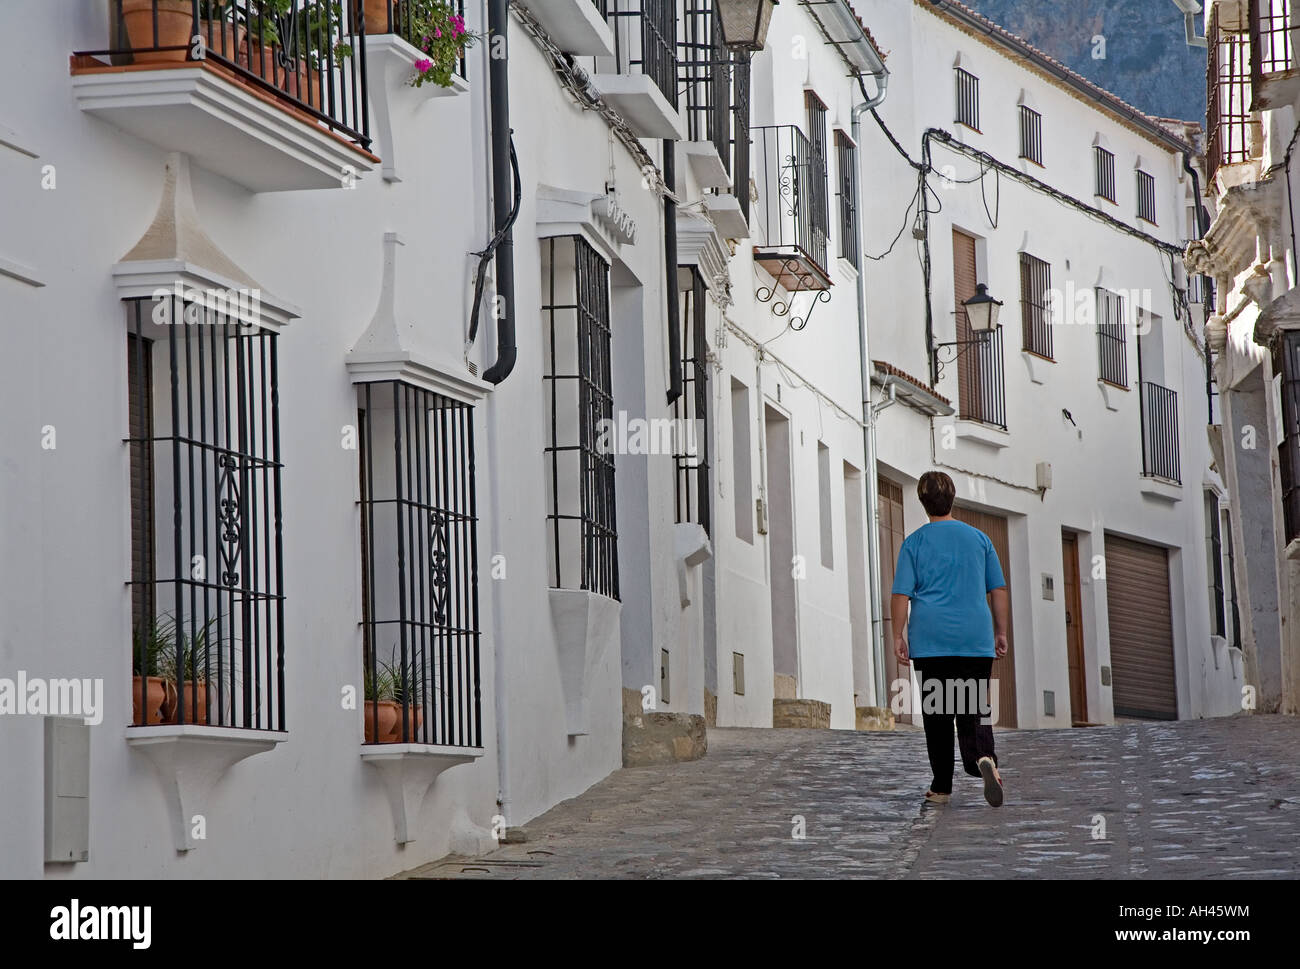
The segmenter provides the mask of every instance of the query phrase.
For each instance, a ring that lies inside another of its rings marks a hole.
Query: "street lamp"
[[[998,329],[1000,312],[1003,303],[989,295],[986,284],[980,283],[974,296],[962,303],[974,339],[936,343],[932,343],[932,367],[933,379],[936,384],[942,375],[945,361],[940,359],[939,352],[941,348],[954,348],[951,362],[974,346],[989,346],[992,334]]]
[[[977,337],[987,336],[997,329],[1002,302],[995,299],[988,294],[986,284],[980,283],[977,287],[977,294],[963,303],[971,329]]]
[[[723,45],[733,52],[756,52],[762,50],[765,44],[773,10],[779,0],[717,0],[716,5],[723,38]]]

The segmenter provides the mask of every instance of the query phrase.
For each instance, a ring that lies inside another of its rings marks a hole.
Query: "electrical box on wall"
[[[44,725],[45,759],[45,862],[83,862],[88,860],[89,838],[89,775],[90,729],[81,718],[46,717]]]
[[[1054,575],[1047,573],[1042,573],[1042,599],[1049,601],[1053,601],[1055,597],[1054,594]]]
[[[756,508],[757,530],[760,535],[764,535],[768,534],[768,525],[766,504],[762,497],[756,499]]]
[[[1055,717],[1055,696],[1054,691],[1044,691],[1043,695],[1044,715],[1048,717]]]
[[[1051,489],[1052,485],[1052,465],[1048,462],[1038,462],[1036,466],[1036,487],[1041,491],[1045,491]]]
[[[1101,684],[1108,687],[1111,686],[1111,668],[1108,666],[1100,666],[1100,674]]]

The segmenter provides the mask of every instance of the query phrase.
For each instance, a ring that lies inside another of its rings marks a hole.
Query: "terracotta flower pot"
[[[190,0],[157,0],[157,38],[155,44],[154,25],[154,4],[149,0],[123,0],[122,7],[128,42],[134,53],[135,63],[173,63],[186,61],[193,28],[193,8]],[[155,47],[177,47],[177,50],[151,50]]]
[[[160,724],[171,717],[175,700],[175,689],[161,677],[154,676],[144,677],[134,675],[132,683],[132,724]],[[145,716],[141,715],[142,691]]]
[[[205,681],[187,681],[183,686],[184,712],[184,723],[193,724],[206,724],[209,698],[209,684]],[[173,684],[169,684],[172,689],[171,709],[167,713],[167,722],[179,723],[180,703],[176,696],[177,690]]]
[[[391,9],[393,26],[397,25],[399,16],[398,5],[396,1],[388,3],[383,0],[365,0],[364,26],[366,35],[386,34],[390,32],[389,19],[389,10]],[[359,4],[354,3],[352,10],[352,21],[354,25],[358,22]]]
[[[400,708],[395,701],[367,701],[363,704],[365,743],[387,743],[397,741],[400,730]],[[378,727],[376,732],[376,711],[378,719]]]

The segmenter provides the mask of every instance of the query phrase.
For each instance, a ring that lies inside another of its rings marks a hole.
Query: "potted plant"
[[[250,51],[250,60],[254,66],[279,64],[274,55],[275,46],[287,51],[296,61],[295,69],[285,72],[282,88],[289,95],[319,111],[321,102],[320,72],[332,53],[335,67],[354,54],[353,48],[343,38],[342,0],[261,0],[255,7],[250,7],[247,16],[254,32],[259,31],[263,52],[260,60]],[[281,38],[279,19],[293,10],[296,1],[298,6],[293,28],[294,38]],[[293,40],[287,49],[286,40]]]
[[[376,35],[394,32],[391,28],[396,27],[400,21],[402,0],[364,0],[364,14],[361,8],[361,0],[352,0],[351,12],[353,26],[364,22],[365,35]]]
[[[380,743],[393,742],[397,737],[398,726],[400,722],[400,708],[394,698],[394,683],[390,667],[386,664],[373,665],[368,658],[364,663],[363,681],[364,699],[363,709],[364,721],[364,735],[366,743]]]
[[[210,687],[206,677],[217,665],[209,656],[211,649],[208,631],[216,623],[214,618],[190,638],[183,632],[170,638],[161,654],[161,674],[171,687],[174,696],[183,695],[181,699],[173,699],[172,709],[165,714],[168,722],[180,722],[180,707],[184,706],[184,723],[203,724],[208,722],[208,710]],[[225,669],[233,671],[233,657],[226,658]]]
[[[174,63],[187,61],[194,36],[193,3],[189,0],[122,0],[122,19],[126,34],[126,40],[136,63]],[[232,0],[199,0],[200,36],[218,50],[232,57],[237,56],[244,39],[232,17]],[[155,7],[157,14],[157,34],[155,43],[154,23]],[[225,34],[224,51],[217,36]],[[161,51],[155,48],[176,48]]]
[[[171,716],[175,698],[175,690],[162,675],[163,659],[171,637],[171,624],[163,619],[155,619],[142,624],[134,631],[132,656],[132,723],[138,725],[162,723]]]
[[[411,41],[425,56],[415,62],[416,72],[410,82],[412,86],[419,87],[432,82],[442,87],[450,87],[463,53],[479,39],[478,35],[467,30],[463,18],[449,0],[403,0],[409,12]]]
[[[427,693],[427,684],[419,674],[415,657],[410,657],[404,668],[400,664],[389,667],[389,676],[393,683],[393,698],[398,708],[398,714],[394,729],[394,741],[402,741],[402,711],[405,707],[409,731],[409,738],[407,742],[416,742],[416,737],[423,720],[424,704]]]

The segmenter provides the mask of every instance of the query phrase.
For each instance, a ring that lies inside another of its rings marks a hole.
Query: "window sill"
[[[967,440],[993,449],[1000,450],[1009,446],[1011,442],[1009,432],[1002,428],[971,419],[959,419],[953,423],[955,430],[956,437],[961,440]]]
[[[562,691],[565,702],[566,730],[569,736],[586,736],[589,732],[590,678],[611,650],[617,649],[620,625],[621,603],[610,597],[587,591],[551,588],[549,594],[551,622],[560,669]]]
[[[1182,485],[1171,480],[1147,475],[1142,475],[1140,493],[1145,497],[1149,497],[1167,503],[1173,504],[1181,501],[1183,497],[1183,489]]]

